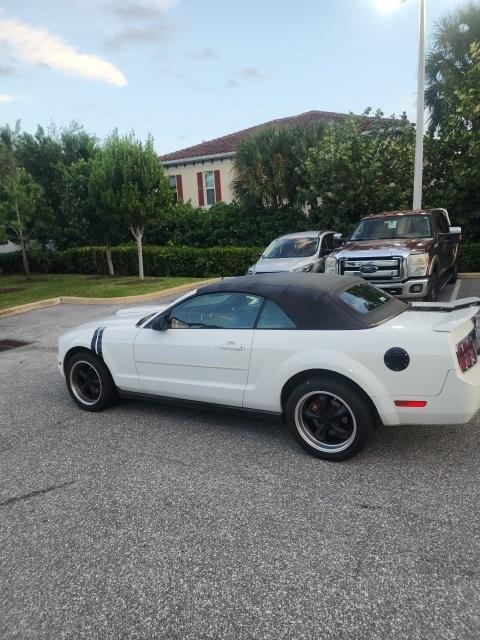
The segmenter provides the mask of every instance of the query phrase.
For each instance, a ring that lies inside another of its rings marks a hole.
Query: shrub
[[[258,259],[262,249],[254,247],[222,247],[200,248],[181,246],[148,246],[144,246],[144,259],[145,273],[150,276],[179,276],[200,277],[240,275],[245,273],[248,267]],[[37,272],[97,274],[108,274],[105,247],[78,247],[58,252],[32,252],[31,259],[32,270]],[[136,246],[132,244],[113,247],[112,252],[116,275],[136,275],[138,267]],[[14,273],[22,271],[21,255],[18,253],[0,254],[0,270],[5,273]]]
[[[310,228],[318,228],[318,223],[308,219],[303,213],[286,207],[271,211],[244,210],[234,203],[230,204],[221,203],[216,204],[207,209],[195,208],[188,204],[176,204],[156,225],[147,227],[145,231],[146,243],[161,245],[171,244],[198,247],[252,246],[252,238],[256,246],[266,247],[272,240],[281,235]]]
[[[480,243],[466,243],[461,245],[459,253],[458,267],[460,272],[480,272]]]
[[[251,264],[255,263],[263,250],[258,247],[217,247],[203,248],[180,246],[156,246],[146,245],[144,249],[145,274],[152,276],[186,276],[195,277],[228,276],[244,274]],[[57,252],[32,252],[30,256],[32,272],[49,273],[65,273],[104,274],[108,273],[106,260],[105,247],[79,247]],[[132,244],[114,247],[112,251],[116,273],[120,275],[135,275],[137,271],[137,260],[136,247]],[[459,257],[459,272],[480,272],[480,243],[466,243],[461,246]],[[22,262],[20,252],[0,254],[0,273],[22,273]]]

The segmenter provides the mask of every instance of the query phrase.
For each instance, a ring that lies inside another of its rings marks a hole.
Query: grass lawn
[[[41,274],[32,276],[30,281],[21,275],[7,276],[0,276],[0,309],[60,296],[107,297],[115,297],[136,295],[154,292],[184,284],[197,282],[199,279],[183,277],[148,277],[142,282],[135,277],[124,276],[114,277],[80,275],[72,274]]]

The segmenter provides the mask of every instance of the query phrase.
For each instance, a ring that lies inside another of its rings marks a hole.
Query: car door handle
[[[228,342],[226,343],[221,345],[221,348],[225,350],[240,351],[245,350],[247,346],[240,344],[239,344],[232,342]]]

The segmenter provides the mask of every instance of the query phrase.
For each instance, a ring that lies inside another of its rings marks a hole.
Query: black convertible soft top
[[[408,308],[404,302],[391,298],[375,310],[365,314],[358,312],[339,297],[342,293],[356,284],[368,284],[361,278],[328,274],[282,272],[278,273],[269,273],[227,278],[199,288],[197,294],[224,292],[248,293],[261,296],[271,300],[284,310],[301,330],[350,330],[371,328],[394,317]]]

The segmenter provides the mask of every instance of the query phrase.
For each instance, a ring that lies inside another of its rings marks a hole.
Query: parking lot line
[[[456,301],[462,280],[458,279],[454,287],[450,298],[450,302]]]

